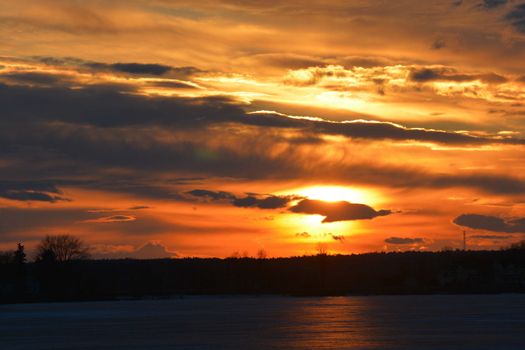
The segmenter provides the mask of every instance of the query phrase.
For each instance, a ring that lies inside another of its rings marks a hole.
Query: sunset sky
[[[319,245],[334,254],[405,250],[437,250],[463,247],[462,234],[466,229],[469,249],[496,249],[525,238],[525,0],[274,1],[246,0],[183,1],[153,0],[76,1],[70,0],[0,0],[0,249],[11,249],[20,241],[31,251],[44,235],[70,233],[91,245],[94,257],[226,257],[236,253],[254,256],[262,248],[270,257],[315,254]]]

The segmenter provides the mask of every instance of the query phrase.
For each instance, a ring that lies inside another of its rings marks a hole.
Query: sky
[[[189,1],[147,0],[62,0],[0,0],[0,249],[12,249],[20,241],[31,251],[45,235],[73,234],[91,246],[94,258],[212,257],[255,256],[261,252],[270,257],[304,255],[324,251],[334,254],[414,250],[430,251],[462,248],[465,230],[469,249],[498,249],[525,238],[525,64],[525,0],[280,1],[239,0]]]

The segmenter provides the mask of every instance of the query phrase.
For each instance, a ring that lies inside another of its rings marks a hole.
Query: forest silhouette
[[[89,247],[73,236],[47,236],[38,247],[38,253],[34,262],[27,262],[24,246],[19,243],[15,251],[0,253],[0,302],[4,303],[49,301],[114,300],[133,298],[159,298],[189,295],[238,294],[269,294],[302,296],[317,295],[473,293],[525,293],[525,241],[498,251],[474,251],[452,250],[436,252],[411,252],[371,253],[352,255],[330,255],[325,251],[319,251],[317,255],[285,258],[266,258],[266,252],[259,252],[257,258],[236,255],[225,259],[213,258],[187,258],[144,260],[125,259],[113,260],[89,260]]]

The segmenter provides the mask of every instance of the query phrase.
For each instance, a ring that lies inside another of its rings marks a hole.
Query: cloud
[[[337,122],[321,119],[296,117],[268,111],[246,114],[242,106],[227,98],[206,98],[152,97],[121,93],[114,87],[103,89],[97,87],[73,89],[61,88],[33,88],[0,85],[0,104],[3,108],[0,118],[0,155],[14,164],[2,170],[4,178],[19,178],[42,179],[62,177],[69,179],[68,185],[130,193],[155,198],[181,200],[181,195],[167,184],[161,187],[158,180],[145,179],[144,169],[148,168],[152,178],[163,172],[186,174],[191,178],[226,177],[250,179],[319,179],[345,182],[355,184],[369,184],[416,188],[436,188],[467,187],[490,193],[511,194],[525,193],[525,181],[521,178],[500,174],[478,172],[449,174],[437,173],[404,166],[382,165],[378,162],[338,162],[325,160],[321,165],[311,168],[312,155],[303,152],[303,146],[288,142],[282,135],[293,133],[305,135],[338,135],[367,140],[384,140],[415,141],[460,145],[496,143],[511,144],[523,143],[522,139],[478,137],[460,133],[404,127],[393,123],[360,120]],[[256,196],[256,202],[251,198],[239,198],[238,205],[254,205],[261,208],[281,206],[284,199]],[[108,178],[104,171],[116,168],[127,171],[127,182],[117,177]],[[93,178],[89,181],[71,181],[74,177],[85,173],[88,169]],[[26,194],[46,200],[60,200],[58,195],[46,196]],[[274,152],[276,146],[286,145],[286,152]],[[38,161],[34,161],[34,154],[40,155]]]
[[[208,198],[215,201],[224,200],[234,200],[236,197],[232,194],[228,192],[220,191],[213,191],[200,189],[197,189],[186,192],[186,193],[196,197],[203,197]]]
[[[300,149],[289,147],[288,151],[273,155],[269,153],[274,145],[272,138],[261,134],[246,133],[242,138],[233,138],[232,148],[227,144],[207,145],[201,134],[189,133],[191,139],[176,136],[167,141],[158,138],[155,130],[99,128],[55,124],[47,125],[0,128],[0,154],[18,159],[16,165],[4,169],[3,177],[64,177],[70,180],[60,183],[66,185],[132,194],[149,198],[183,199],[170,183],[144,178],[144,168],[150,169],[148,174],[153,177],[164,172],[250,179],[309,179],[337,181],[349,184],[366,184],[390,186],[401,188],[448,188],[467,187],[488,193],[505,194],[525,193],[525,183],[523,179],[503,174],[466,171],[459,173],[436,173],[414,167],[387,165],[376,162],[338,162],[324,159],[319,166],[311,167],[309,163],[314,155],[302,154]],[[99,175],[112,168],[119,168],[129,172],[125,182],[120,177],[104,175],[98,180]],[[93,179],[89,181],[73,181],[78,172],[73,169],[88,169]],[[219,140],[221,136],[232,138],[231,134],[210,131],[206,135],[207,139],[212,138]],[[24,150],[38,150],[40,162],[34,162],[31,154]]]
[[[332,65],[309,67],[305,69],[291,70],[284,80],[285,84],[302,87],[315,85],[329,90],[357,92],[370,92],[376,89],[378,84],[385,88],[398,92],[402,89],[419,88],[412,83],[443,81],[460,83],[479,80],[489,84],[500,84],[508,81],[506,77],[490,72],[477,72],[467,71],[463,72],[454,67],[441,65],[402,64],[394,65],[390,65],[366,68],[356,67],[347,68],[341,65]],[[437,38],[432,45],[432,49],[439,49],[445,46],[444,38]],[[444,92],[435,86],[435,92]]]
[[[231,193],[222,191],[213,191],[198,189],[196,190],[188,191],[187,194],[197,197],[202,197],[210,199],[213,201],[226,201],[237,207],[255,207],[261,209],[276,209],[286,207],[290,202],[303,197],[293,196],[286,196],[264,195],[262,196],[254,194],[248,195],[244,197],[238,197]]]
[[[138,210],[149,209],[152,207],[143,205],[137,205],[139,206],[134,206],[127,209],[130,210]]]
[[[240,207],[256,207],[260,209],[274,209],[286,207],[290,201],[296,197],[284,196],[275,196],[271,195],[263,198],[259,198],[252,196],[248,196],[241,198],[237,198],[231,203],[235,206]]]
[[[332,238],[334,240],[338,241],[342,243],[346,239],[344,235],[338,235],[329,233],[329,234]]]
[[[319,235],[319,236],[324,237],[329,237],[338,242],[343,243],[346,239],[347,238],[343,235],[341,235],[330,233],[324,233]],[[313,237],[313,235],[305,231],[305,232],[296,233],[295,236],[296,237],[305,238],[309,238]]]
[[[438,38],[436,39],[435,39],[432,45],[432,48],[436,50],[439,50],[447,46],[443,38]]]
[[[494,73],[478,74],[466,74],[458,73],[455,69],[444,67],[438,68],[421,68],[412,70],[409,77],[412,81],[421,82],[441,81],[464,82],[479,80],[489,83],[498,84],[504,83],[508,81],[508,79],[500,75]]]
[[[372,219],[376,217],[389,215],[393,212],[389,210],[381,210],[377,211],[367,205],[351,203],[345,201],[333,202],[327,202],[319,200],[304,199],[289,209],[292,212],[306,214],[316,214],[324,216],[323,223],[342,221],[359,220]]]
[[[523,34],[525,34],[525,3],[523,3],[515,6],[511,11],[506,14],[505,19],[507,21],[519,32]]]
[[[423,238],[408,238],[394,237],[390,237],[386,239],[385,238],[384,242],[390,244],[400,245],[404,245],[421,244],[426,242]]]
[[[114,215],[110,216],[93,219],[83,221],[83,222],[96,223],[113,223],[128,222],[137,220],[137,218],[133,216],[127,215]]]
[[[7,199],[19,201],[36,201],[47,202],[68,201],[68,199],[58,195],[62,193],[53,183],[42,181],[32,181],[28,182],[20,181],[0,181],[0,197]]]
[[[135,75],[144,75],[163,76],[169,74],[171,76],[183,78],[187,78],[195,74],[203,72],[202,70],[191,66],[176,67],[167,65],[152,63],[123,62],[111,63],[107,63],[84,60],[79,58],[71,57],[34,56],[31,58],[35,61],[54,66],[62,66],[84,68],[88,68],[95,71],[110,71],[118,73],[125,73]]]
[[[98,258],[103,259],[159,259],[174,258],[179,255],[175,252],[171,251],[165,246],[159,242],[155,241],[150,241],[139,247],[135,248],[131,246],[98,246],[94,255]]]
[[[300,233],[296,233],[295,236],[297,237],[308,238],[312,237],[310,236],[312,235],[307,232],[302,232]]]
[[[5,74],[0,73],[0,79],[5,80],[11,83],[18,84],[30,85],[49,86],[59,86],[66,85],[72,82],[71,78],[67,76],[53,73],[35,72],[31,71],[27,72],[18,72],[13,72],[3,73]]]
[[[177,89],[197,89],[198,87],[199,86],[193,83],[176,80],[162,80],[160,81],[152,81],[148,82],[149,87],[150,86],[162,88]]]
[[[474,229],[506,233],[525,233],[525,218],[504,219],[496,216],[483,215],[477,214],[462,214],[454,219],[453,222],[457,225]]]
[[[151,97],[122,93],[119,85],[101,86],[89,86],[78,89],[70,89],[62,87],[46,88],[32,88],[20,86],[8,86],[0,84],[0,104],[3,112],[0,118],[0,123],[12,122],[14,118],[18,118],[15,124],[43,122],[62,122],[103,127],[120,127],[136,125],[145,125],[194,127],[227,121],[231,122],[241,119],[244,113],[240,106],[230,99],[222,97],[187,98],[175,97]]]
[[[169,66],[157,64],[152,64],[130,63],[115,63],[113,64],[107,65],[113,70],[118,72],[122,72],[134,74],[142,74],[159,75],[163,75],[167,73],[171,70],[171,67]]]
[[[339,135],[351,138],[378,140],[416,141],[446,144],[489,144],[493,143],[514,144],[525,144],[525,140],[508,137],[477,137],[462,133],[420,128],[409,128],[395,123],[364,120],[331,121],[318,118],[300,118],[272,111],[262,111],[247,113],[236,101],[223,97],[207,97],[195,98],[148,96],[119,92],[120,86],[92,86],[79,89],[69,89],[64,87],[42,88],[18,86],[8,86],[0,84],[0,103],[3,109],[0,124],[9,122],[10,128],[25,123],[44,123],[61,122],[71,124],[96,126],[101,128],[139,126],[152,126],[172,128],[196,128],[228,123],[261,127],[269,127],[285,129],[295,129],[307,132],[312,136],[329,135]],[[438,73],[420,73],[428,79]],[[498,80],[497,76],[487,76],[486,79]]]
[[[460,133],[429,129],[419,128],[408,128],[398,124],[389,122],[382,122],[370,120],[352,120],[339,122],[326,120],[318,118],[298,117],[289,116],[284,114],[273,111],[258,111],[249,113],[246,123],[262,126],[268,126],[286,128],[302,128],[320,134],[340,135],[352,138],[382,140],[382,139],[429,142],[447,144],[477,144],[494,143],[525,144],[525,140],[509,138],[507,139],[492,139],[484,137],[477,137],[468,135],[464,133]]]
[[[505,5],[508,1],[509,0],[483,0],[483,2],[482,6],[486,8],[487,9],[492,9],[500,7]]]
[[[513,238],[513,236],[507,235],[473,235],[468,237],[470,239],[495,240],[505,240]]]
[[[157,242],[148,242],[134,251],[130,254],[128,256],[132,258],[141,259],[151,259],[168,258],[172,258],[177,256],[176,252],[169,251],[167,247]]]

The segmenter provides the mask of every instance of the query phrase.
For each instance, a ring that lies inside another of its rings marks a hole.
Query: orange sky
[[[213,1],[25,1],[0,0],[0,249],[10,249],[21,241],[31,250],[45,234],[74,233],[91,245],[96,257],[230,256],[235,253],[253,255],[263,248],[269,256],[313,255],[320,244],[332,253],[407,250],[435,250],[462,247],[462,230],[467,230],[470,249],[496,249],[522,239],[525,229],[524,133],[525,129],[525,2],[516,0],[376,1]]]

